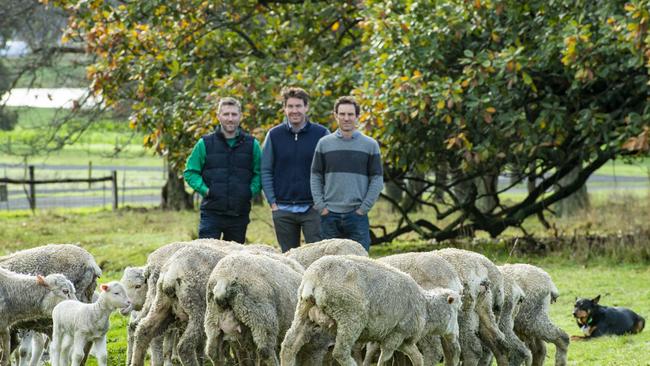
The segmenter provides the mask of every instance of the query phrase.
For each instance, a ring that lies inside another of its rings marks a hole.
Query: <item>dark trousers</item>
[[[209,238],[220,239],[228,241],[233,241],[244,244],[245,240],[247,226],[250,221],[248,215],[235,216],[231,216],[219,214],[213,211],[205,210],[201,210],[200,214],[199,231],[199,238]]]
[[[304,213],[294,213],[287,211],[280,210],[272,211],[274,226],[277,240],[283,253],[289,250],[300,246],[300,232],[303,232],[305,242],[308,243],[316,242],[321,240],[320,231],[320,221],[318,212],[312,208]]]
[[[326,215],[321,217],[321,236],[323,239],[340,238],[345,238],[358,242],[369,252],[370,242],[369,222],[367,214],[363,215],[359,215],[354,211],[346,213],[336,213],[331,211]]]

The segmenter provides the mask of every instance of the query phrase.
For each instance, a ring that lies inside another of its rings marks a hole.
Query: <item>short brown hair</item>
[[[236,98],[230,97],[224,97],[219,100],[218,109],[218,113],[220,113],[222,106],[226,105],[227,106],[236,106],[239,110],[241,113],[241,103]]]
[[[281,93],[283,100],[283,105],[287,106],[286,105],[289,98],[297,98],[302,100],[306,107],[309,103],[309,96],[307,92],[303,89],[298,87],[286,87],[282,89]]]
[[[355,109],[356,116],[360,116],[360,106],[354,97],[350,96],[342,96],[337,99],[335,103],[333,112],[336,114],[338,113],[338,107],[343,104],[350,104],[354,105]]]

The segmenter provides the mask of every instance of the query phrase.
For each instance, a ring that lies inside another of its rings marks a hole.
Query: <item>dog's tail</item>
[[[639,316],[634,326],[633,330],[633,334],[635,334],[639,333],[644,329],[645,325],[645,320],[643,317]]]

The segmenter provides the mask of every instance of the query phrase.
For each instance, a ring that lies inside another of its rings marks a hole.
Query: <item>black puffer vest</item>
[[[232,148],[228,145],[220,127],[215,132],[202,137],[206,148],[206,158],[202,173],[202,177],[209,189],[209,195],[202,200],[201,210],[208,210],[231,216],[249,215],[251,207],[251,193],[250,186],[253,174],[253,148],[254,144],[253,137],[240,130],[236,141]]]

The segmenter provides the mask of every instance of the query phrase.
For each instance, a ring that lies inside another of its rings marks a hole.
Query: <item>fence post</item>
[[[29,200],[30,208],[33,212],[34,211],[36,207],[36,202],[35,181],[34,165],[29,165],[28,170],[29,168]]]
[[[118,206],[118,194],[117,175],[117,171],[113,169],[112,174],[112,181],[113,187],[112,185],[113,193],[113,210],[117,210]]]

